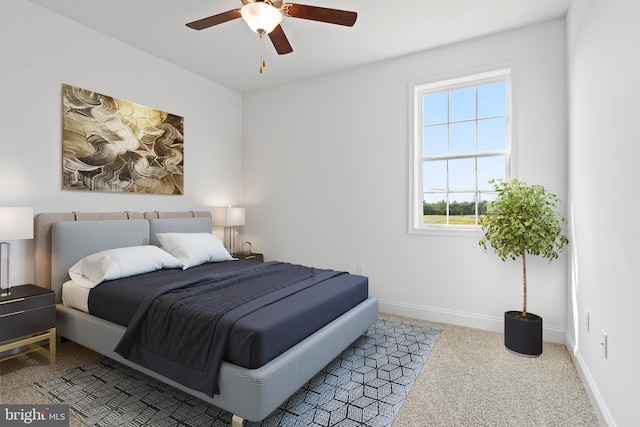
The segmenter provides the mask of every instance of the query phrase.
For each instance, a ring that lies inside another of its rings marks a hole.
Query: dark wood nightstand
[[[242,253],[235,253],[231,255],[235,258],[250,260],[254,260],[260,262],[264,262],[264,259],[263,254],[257,253],[244,254]]]
[[[55,323],[56,319],[55,300],[55,293],[51,290],[28,284],[12,287],[10,295],[0,297],[0,353],[24,346],[28,346],[27,350],[0,358],[0,362],[27,353],[38,351],[48,356],[50,365],[54,365],[56,356],[56,332]],[[49,348],[40,347],[37,343],[45,340],[49,340]]]

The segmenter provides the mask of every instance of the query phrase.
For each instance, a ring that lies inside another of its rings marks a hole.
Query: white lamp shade
[[[27,207],[0,207],[0,241],[31,239],[33,238],[33,208]]]
[[[270,33],[279,25],[282,19],[282,15],[279,10],[269,4],[262,2],[246,3],[241,9],[241,15],[251,29],[261,35]]]
[[[230,227],[241,226],[245,224],[245,208],[235,207],[224,207],[222,208],[215,208],[214,210],[213,221],[214,225],[219,226]]]

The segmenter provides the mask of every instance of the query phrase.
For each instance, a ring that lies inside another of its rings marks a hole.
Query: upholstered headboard
[[[61,286],[67,278],[67,271],[77,260],[89,254],[112,248],[150,244],[157,244],[156,233],[165,232],[211,232],[212,228],[211,212],[206,211],[187,211],[183,212],[107,212],[85,213],[41,213],[35,217],[35,285],[56,290],[58,303],[61,297]]]

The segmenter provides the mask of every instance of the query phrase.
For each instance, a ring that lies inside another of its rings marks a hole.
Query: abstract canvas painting
[[[120,192],[158,194],[184,194],[184,118],[162,111],[88,90],[64,84],[62,89],[63,111],[63,189],[104,192]]]

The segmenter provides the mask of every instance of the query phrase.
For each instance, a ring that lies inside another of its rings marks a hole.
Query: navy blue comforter
[[[151,273],[117,281],[117,293],[129,288],[133,292],[145,292],[140,302],[130,306],[116,307],[97,297],[99,291],[89,298],[90,311],[125,311],[124,316],[131,316],[126,332],[115,351],[127,359],[161,374],[191,388],[212,396],[219,393],[218,376],[233,326],[261,309],[271,306],[276,307],[288,298],[293,298],[335,277],[346,273],[278,262],[254,263],[239,270],[234,268],[195,268],[187,270],[171,270]],[[110,287],[101,284],[91,292]],[[224,264],[236,265],[235,261]]]

